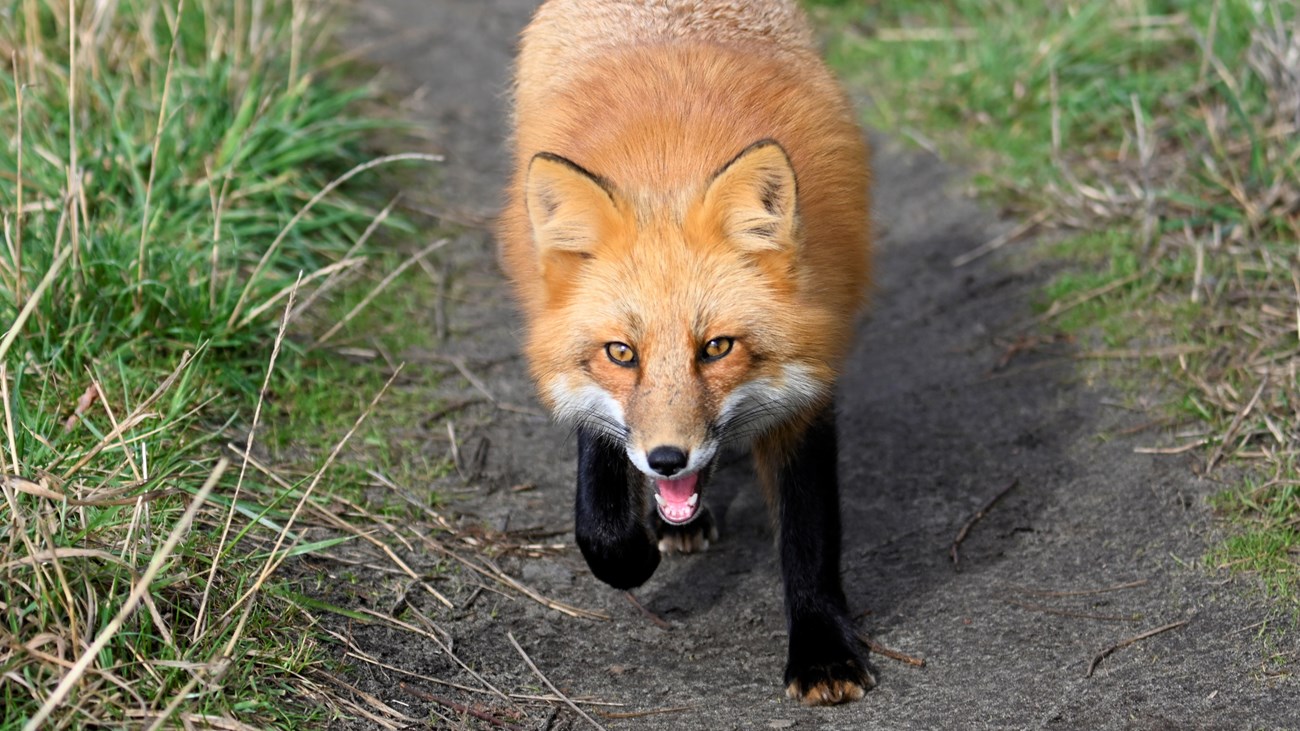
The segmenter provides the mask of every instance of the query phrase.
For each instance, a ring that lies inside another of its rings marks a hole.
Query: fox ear
[[[718,222],[729,242],[751,253],[790,251],[797,247],[797,185],[794,169],[783,148],[774,140],[766,139],[752,144],[716,173],[705,194],[704,210]]]
[[[529,166],[525,188],[526,206],[538,255],[540,259],[551,253],[569,253],[590,257],[619,220],[618,209],[611,188],[605,181],[565,158],[543,151],[534,156]]]

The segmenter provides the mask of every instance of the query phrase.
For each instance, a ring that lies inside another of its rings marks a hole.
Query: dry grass
[[[873,122],[957,154],[976,146],[977,185],[1027,224],[954,262],[956,266],[1027,239],[1028,232],[1050,232],[1058,255],[1076,264],[1048,287],[1044,312],[1029,325],[1091,334],[1105,351],[1159,355],[1143,360],[1162,377],[1113,369],[1149,407],[1153,391],[1165,395],[1173,426],[1166,440],[1142,451],[1200,454],[1200,470],[1238,482],[1243,471],[1221,472],[1225,464],[1245,469],[1247,485],[1215,502],[1248,522],[1253,547],[1216,554],[1216,561],[1266,572],[1272,585],[1293,597],[1300,577],[1300,373],[1300,11],[1293,2],[1224,0],[1189,5],[1174,2],[984,3],[962,0],[920,6],[899,1],[860,6],[827,0],[822,13],[853,30],[831,43],[831,58],[852,78],[860,74],[873,96]]]
[[[0,319],[8,323],[0,342],[0,494],[0,728],[184,727],[259,728],[297,726],[354,703],[318,678],[323,651],[304,610],[278,593],[278,568],[294,557],[326,550],[366,531],[319,537],[294,517],[331,502],[313,493],[354,431],[344,433],[307,482],[278,485],[251,479],[244,460],[234,481],[222,447],[244,411],[254,412],[243,451],[252,448],[267,390],[298,366],[280,358],[298,292],[318,295],[370,260],[363,244],[379,221],[339,186],[379,165],[434,158],[421,154],[397,155],[357,164],[349,157],[359,134],[376,126],[345,111],[360,92],[339,93],[313,77],[323,26],[320,4],[290,0],[113,0],[86,4],[67,0],[20,0],[0,11],[0,130],[8,142],[0,151]]]

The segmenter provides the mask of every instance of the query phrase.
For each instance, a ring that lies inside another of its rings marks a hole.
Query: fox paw
[[[832,705],[859,700],[877,683],[867,662],[840,602],[823,596],[820,611],[800,614],[792,619],[789,652],[784,678],[787,695],[805,705]]]
[[[804,668],[797,671],[787,669],[786,695],[806,706],[833,705],[860,700],[876,683],[875,676],[854,658]]]
[[[701,506],[697,516],[690,522],[683,525],[670,524],[660,518],[656,512],[653,518],[655,532],[658,538],[658,548],[661,553],[677,553],[686,554],[703,552],[714,542],[718,540],[718,532],[714,518],[707,506]]]
[[[660,555],[650,534],[644,525],[639,525],[625,535],[613,539],[597,531],[582,530],[586,525],[575,528],[576,541],[593,574],[602,581],[618,589],[628,590],[641,585],[652,576],[660,561]]]

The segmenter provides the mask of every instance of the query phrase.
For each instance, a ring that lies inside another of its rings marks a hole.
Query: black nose
[[[688,457],[686,453],[677,447],[667,446],[660,446],[651,450],[647,456],[647,461],[651,468],[665,476],[670,476],[681,470],[687,465]]]

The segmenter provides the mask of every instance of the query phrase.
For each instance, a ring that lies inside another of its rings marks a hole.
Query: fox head
[[[796,171],[780,144],[767,139],[751,145],[693,189],[671,192],[626,190],[563,157],[543,152],[533,157],[527,171],[524,192],[543,300],[531,321],[527,351],[542,398],[560,421],[579,424],[624,447],[630,462],[651,479],[684,478],[710,465],[724,443],[751,439],[806,415],[827,399],[834,380],[832,353],[842,353],[846,313],[826,312],[805,295],[812,282],[805,274]]]

